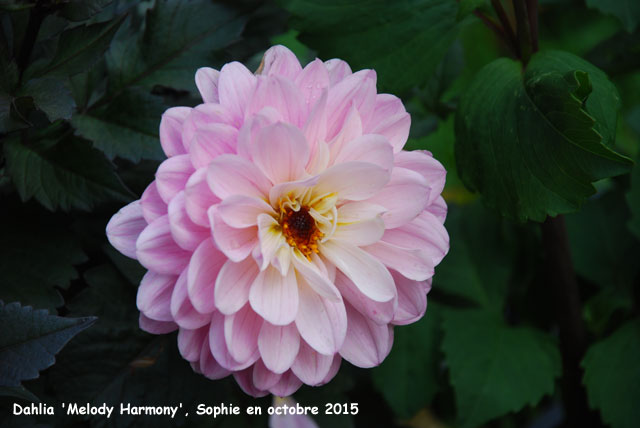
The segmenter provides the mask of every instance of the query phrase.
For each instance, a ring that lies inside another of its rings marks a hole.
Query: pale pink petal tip
[[[352,70],[348,63],[339,59],[315,60],[303,66],[288,47],[275,46],[267,50],[256,73],[237,61],[226,64],[218,71],[205,66],[195,71],[195,82],[204,103],[194,107],[172,107],[163,114],[159,129],[159,143],[167,156],[139,200],[129,204],[113,215],[105,230],[110,244],[124,255],[137,259],[147,271],[137,291],[140,329],[160,335],[177,330],[177,347],[194,371],[212,380],[231,375],[248,395],[288,397],[304,384],[318,388],[336,376],[343,360],[364,368],[379,366],[392,350],[394,328],[419,321],[427,310],[427,296],[438,265],[449,251],[449,237],[444,224],[448,208],[442,196],[447,170],[427,151],[404,152],[411,121],[400,97],[378,93],[375,70]],[[314,421],[306,416],[281,414],[270,418],[270,427],[317,427]],[[295,400],[276,398],[276,406],[296,406]]]

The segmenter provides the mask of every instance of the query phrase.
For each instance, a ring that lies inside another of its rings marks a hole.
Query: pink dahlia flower
[[[397,96],[376,93],[376,73],[370,69],[353,73],[346,62],[335,59],[324,62],[317,59],[303,68],[290,50],[278,45],[268,50],[256,75],[236,61],[219,70],[199,68],[195,80],[204,102],[195,108],[177,107],[165,111],[160,126],[160,143],[168,158],[159,166],[154,180],[139,199],[114,214],[106,229],[111,244],[125,255],[137,259],[148,271],[141,282],[137,297],[141,328],[157,335],[178,329],[178,346],[183,357],[191,363],[194,370],[214,380],[232,374],[244,391],[252,395],[290,395],[303,384],[323,385],[336,374],[343,358],[360,368],[379,365],[391,350],[394,326],[411,323],[423,317],[434,268],[448,251],[448,236],[443,224],[447,209],[441,194],[447,172],[428,152],[403,151],[411,119]]]

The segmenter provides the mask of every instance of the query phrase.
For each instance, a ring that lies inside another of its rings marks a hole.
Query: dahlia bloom
[[[441,194],[447,172],[427,151],[403,151],[411,119],[397,96],[376,93],[376,72],[364,69],[353,74],[347,62],[335,59],[324,62],[317,59],[303,68],[290,50],[278,45],[267,51],[255,75],[238,62],[226,64],[220,71],[201,67],[194,77],[204,103],[194,108],[178,107],[165,111],[160,126],[160,143],[167,156],[141,198],[115,213],[106,230],[111,244],[126,256],[137,259],[148,271],[140,283],[137,299],[141,328],[156,335],[178,330],[178,347],[195,371],[214,380],[232,374],[245,392],[257,397],[269,393],[287,397],[303,384],[323,385],[336,374],[343,358],[360,368],[379,365],[391,350],[394,326],[411,323],[424,316],[434,268],[449,250],[448,234],[443,226],[447,208]]]

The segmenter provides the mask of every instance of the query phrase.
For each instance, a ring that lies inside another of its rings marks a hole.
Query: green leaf
[[[3,304],[0,300],[0,323],[3,327],[3,333],[0,339],[0,386],[20,386],[20,381],[34,379],[39,376],[39,371],[44,370],[54,364],[56,355],[67,343],[75,335],[88,327],[96,320],[92,317],[78,318],[65,318],[49,315],[46,310],[33,310],[30,306],[23,307],[18,303]]]
[[[456,140],[455,153],[459,172],[466,185],[482,194],[486,203],[506,216],[523,221],[528,219],[543,221],[547,215],[554,215],[577,211],[590,195],[596,193],[592,183],[600,179],[628,172],[634,162],[611,149],[615,136],[619,99],[616,89],[601,71],[579,58],[565,52],[551,51],[534,54],[523,75],[520,63],[509,59],[499,59],[484,67],[478,74],[462,98],[456,117]]]
[[[434,278],[434,290],[442,291],[449,294],[464,298],[480,306],[501,313],[512,265],[509,246],[501,232],[501,221],[489,213],[480,203],[464,207],[452,206],[449,211],[446,223],[451,242],[450,251],[437,268]]]
[[[583,382],[587,389],[588,398],[591,407],[599,409],[604,422],[610,424],[612,428],[632,428],[636,427],[640,418],[640,408],[637,404],[640,400],[640,367],[636,358],[640,353],[640,320],[634,320],[624,325],[607,338],[591,346],[582,363],[585,372]]]
[[[104,53],[109,46],[114,35],[124,20],[125,15],[114,20],[90,25],[77,26],[63,32],[59,40],[56,52],[52,60],[46,64],[38,60],[24,72],[28,77],[54,76],[70,76],[87,70],[102,57]]]
[[[637,27],[640,20],[640,3],[636,0],[617,0],[613,1],[609,0],[587,0],[586,2],[588,7],[597,9],[603,13],[613,15],[621,21],[627,32],[633,32]]]
[[[70,119],[75,107],[75,103],[70,90],[64,81],[58,78],[44,77],[29,80],[20,90],[19,95],[24,96],[28,96],[32,98],[36,107],[45,113],[48,119],[52,122],[59,119]]]
[[[441,318],[439,305],[430,302],[425,317],[413,324],[394,328],[394,345],[393,350],[381,365],[372,371],[373,382],[392,408],[397,416],[406,419],[410,419],[421,408],[429,404],[438,390],[437,376],[440,362],[439,345],[441,338],[440,326]]]
[[[115,92],[134,84],[148,88],[159,85],[188,90],[195,90],[194,76],[195,70],[208,64],[212,59],[212,53],[229,45],[239,36],[245,21],[245,17],[237,17],[235,12],[224,5],[202,0],[193,1],[159,0],[147,14],[144,34],[133,34],[129,31],[120,31],[107,53],[107,62],[110,72],[110,89]]]
[[[118,156],[136,162],[142,158],[160,160],[166,158],[160,146],[158,130],[161,116],[165,108],[160,98],[140,90],[130,90],[124,92],[114,99],[104,108],[75,115],[72,120],[72,124],[76,129],[77,134],[93,142],[94,147],[102,151],[110,160]]]
[[[402,0],[391,2],[380,0],[336,0],[329,2],[322,0],[280,0],[284,7],[293,15],[292,26],[299,31],[301,41],[318,52],[318,56],[324,59],[337,57],[346,60],[354,70],[373,67],[378,74],[378,87],[385,91],[401,94],[415,85],[420,86],[431,77],[457,35],[458,27],[457,19],[458,5],[451,0]]]
[[[7,218],[3,215],[0,219],[0,235],[4,241],[0,249],[0,299],[7,301],[19,301],[24,304],[53,311],[64,303],[56,287],[68,288],[71,280],[78,277],[74,265],[85,262],[87,258],[73,236],[68,231],[56,224],[34,216],[27,217],[20,212]]]
[[[458,14],[458,20],[460,20],[471,14],[478,9],[490,9],[489,0],[461,0],[459,9]]]
[[[16,137],[5,142],[4,149],[9,173],[21,197],[25,201],[34,197],[49,210],[61,209],[65,211],[75,208],[88,211],[97,204],[108,200],[129,201],[132,195],[123,185],[114,172],[112,166],[100,152],[90,147],[88,142],[72,137],[61,140],[43,139],[22,144]]]
[[[627,224],[629,229],[639,240],[640,238],[640,167],[636,165],[633,170],[631,176],[631,188],[626,196],[628,204],[630,208],[632,216]]]
[[[510,412],[515,412],[527,405],[535,405],[543,396],[553,393],[555,378],[561,374],[561,361],[560,354],[553,340],[547,335],[533,328],[508,326],[494,314],[477,310],[445,311],[444,316],[444,338],[442,347],[451,375],[451,382],[454,388],[461,428],[466,428],[479,426],[490,420]]]
[[[71,21],[84,21],[99,13],[107,5],[113,2],[113,0],[69,0],[61,7],[60,13],[63,17]]]

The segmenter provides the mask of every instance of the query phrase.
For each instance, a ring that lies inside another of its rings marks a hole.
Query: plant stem
[[[545,273],[553,300],[555,308],[556,320],[558,324],[563,367],[562,394],[566,414],[564,426],[571,427],[589,428],[597,426],[598,417],[592,414],[588,407],[586,396],[586,392],[581,383],[583,373],[580,364],[587,347],[587,335],[582,316],[580,295],[578,285],[572,263],[566,227],[563,215],[553,218],[549,217],[541,226],[542,238],[545,254]]]
[[[527,13],[529,20],[529,25],[530,31],[532,52],[534,53],[539,50],[538,39],[539,30],[538,29],[538,0],[526,0]]]
[[[513,0],[513,6],[516,19],[517,45],[518,44],[521,54],[521,58],[524,64],[526,65],[531,55],[531,46],[529,38],[529,26],[525,4],[525,0]]]
[[[512,51],[515,52],[516,57],[519,58],[521,57],[520,45],[519,47],[515,34],[508,17],[500,1],[501,0],[491,0],[492,5],[501,23],[508,40],[512,47]]]

